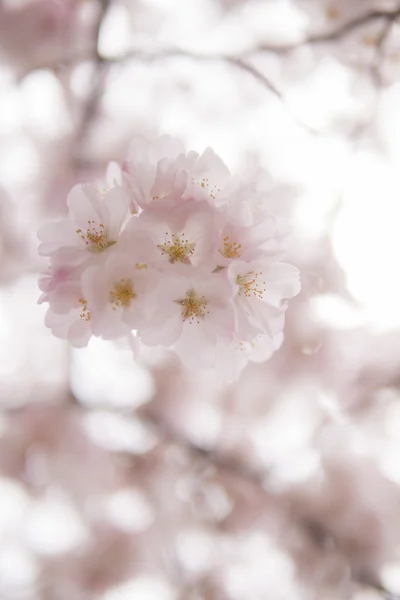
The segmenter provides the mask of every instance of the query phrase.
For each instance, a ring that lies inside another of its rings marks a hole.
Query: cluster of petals
[[[268,214],[253,187],[235,182],[221,159],[209,148],[202,154],[187,152],[180,141],[164,136],[151,142],[138,138],[132,141],[126,160],[120,165],[113,163],[109,166],[104,189],[92,184],[77,184],[67,197],[68,215],[63,220],[42,226],[38,234],[40,240],[39,253],[50,259],[50,267],[38,282],[42,293],[38,302],[48,302],[46,324],[57,337],[67,339],[74,347],[84,347],[92,336],[110,339],[134,335],[139,345],[171,348],[187,367],[193,369],[214,369],[225,381],[233,381],[249,361],[262,362],[268,359],[282,342],[287,301],[300,291],[299,269],[281,260],[285,233],[279,220]]]

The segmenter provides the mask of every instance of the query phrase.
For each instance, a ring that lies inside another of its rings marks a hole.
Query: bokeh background
[[[400,43],[400,1],[390,0],[0,0],[0,599],[11,600],[392,600],[400,595]],[[248,365],[237,383],[227,386],[208,376],[185,372],[175,358],[151,352],[137,365],[127,344],[93,340],[85,350],[73,351],[44,328],[44,306],[38,306],[37,276],[47,266],[37,255],[36,229],[44,222],[65,214],[67,192],[75,182],[101,179],[108,160],[121,160],[133,135],[153,136],[164,132],[179,137],[194,151],[211,146],[234,172],[258,177],[272,212],[288,219],[291,229],[287,258],[301,269],[302,292],[289,306],[284,346],[266,365]]]

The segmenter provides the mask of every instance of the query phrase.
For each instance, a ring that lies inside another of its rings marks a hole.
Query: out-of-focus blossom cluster
[[[68,217],[61,222],[45,225],[39,230],[40,253],[51,258],[50,272],[39,282],[43,293],[39,301],[50,303],[45,322],[57,336],[68,340],[76,347],[85,347],[92,335],[106,339],[116,339],[135,330],[140,343],[149,346],[172,347],[187,367],[214,369],[227,381],[235,379],[249,360],[260,362],[266,360],[281,343],[286,300],[296,295],[300,289],[298,268],[282,261],[282,226],[266,212],[259,195],[249,186],[234,184],[224,163],[209,147],[202,155],[186,151],[180,142],[166,136],[153,143],[135,139],[122,169],[110,164],[110,176],[115,184],[101,190],[90,184],[76,186],[68,196]]]

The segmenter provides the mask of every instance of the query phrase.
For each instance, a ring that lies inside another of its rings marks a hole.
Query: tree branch
[[[303,46],[310,45],[317,45],[339,40],[367,24],[380,20],[384,20],[393,23],[396,19],[400,17],[400,6],[393,11],[385,11],[375,10],[346,22],[335,29],[329,31],[312,34],[301,41],[285,45],[277,45],[263,44],[254,48],[250,51],[246,52],[246,56],[261,52],[269,52],[277,54],[287,54],[292,52]]]
[[[110,0],[99,0],[101,7],[95,27],[95,31],[94,38],[95,42],[90,54],[90,58],[94,59],[95,67],[94,79],[88,96],[84,104],[82,113],[80,119],[80,123],[77,129],[75,140],[76,145],[78,148],[86,136],[92,122],[95,117],[102,93],[106,76],[106,70],[103,68],[106,62],[100,54],[98,49],[100,32],[103,21],[110,4]],[[69,64],[74,64],[74,60]]]

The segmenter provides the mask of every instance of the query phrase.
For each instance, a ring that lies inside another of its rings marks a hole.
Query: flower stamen
[[[217,186],[210,187],[210,184],[208,178],[203,178],[202,180],[198,181],[193,178],[192,179],[192,183],[195,184],[200,185],[200,188],[201,187],[206,190],[206,191],[212,199],[216,198],[217,193],[221,191]]]
[[[220,254],[226,258],[233,259],[240,258],[242,245],[235,242],[229,242],[229,236],[225,236],[223,239],[223,243],[219,249]]]
[[[249,298],[253,296],[260,298],[262,298],[266,288],[261,286],[261,285],[265,286],[266,285],[265,281],[261,282],[257,281],[258,277],[263,274],[260,272],[256,272],[252,271],[244,275],[237,275],[236,281],[239,286],[239,294]]]
[[[86,246],[86,248],[92,251],[99,252],[104,250],[110,246],[116,243],[116,242],[109,239],[107,231],[102,223],[98,224],[94,221],[87,221],[88,226],[87,229],[78,228],[76,232],[79,236],[84,242]]]
[[[80,315],[79,315],[82,320],[89,321],[91,320],[91,313],[92,312],[87,309],[87,302],[84,298],[79,298],[78,301],[81,306],[80,313]]]
[[[194,289],[188,290],[184,299],[181,299],[174,301],[182,306],[181,314],[184,321],[189,321],[191,324],[195,319],[199,324],[201,319],[203,319],[210,312],[206,309],[208,302],[204,296],[198,296]]]
[[[113,289],[110,292],[110,300],[113,306],[112,307],[115,311],[117,307],[127,308],[131,305],[132,301],[137,295],[134,290],[131,281],[126,279],[122,279],[117,283],[115,284]]]
[[[195,248],[195,243],[189,242],[189,240],[185,238],[185,233],[179,234],[173,234],[170,236],[170,240],[167,239],[164,244],[158,244],[157,246],[160,250],[163,256],[167,255],[170,263],[183,262],[181,263],[190,264],[189,256],[193,255]]]

